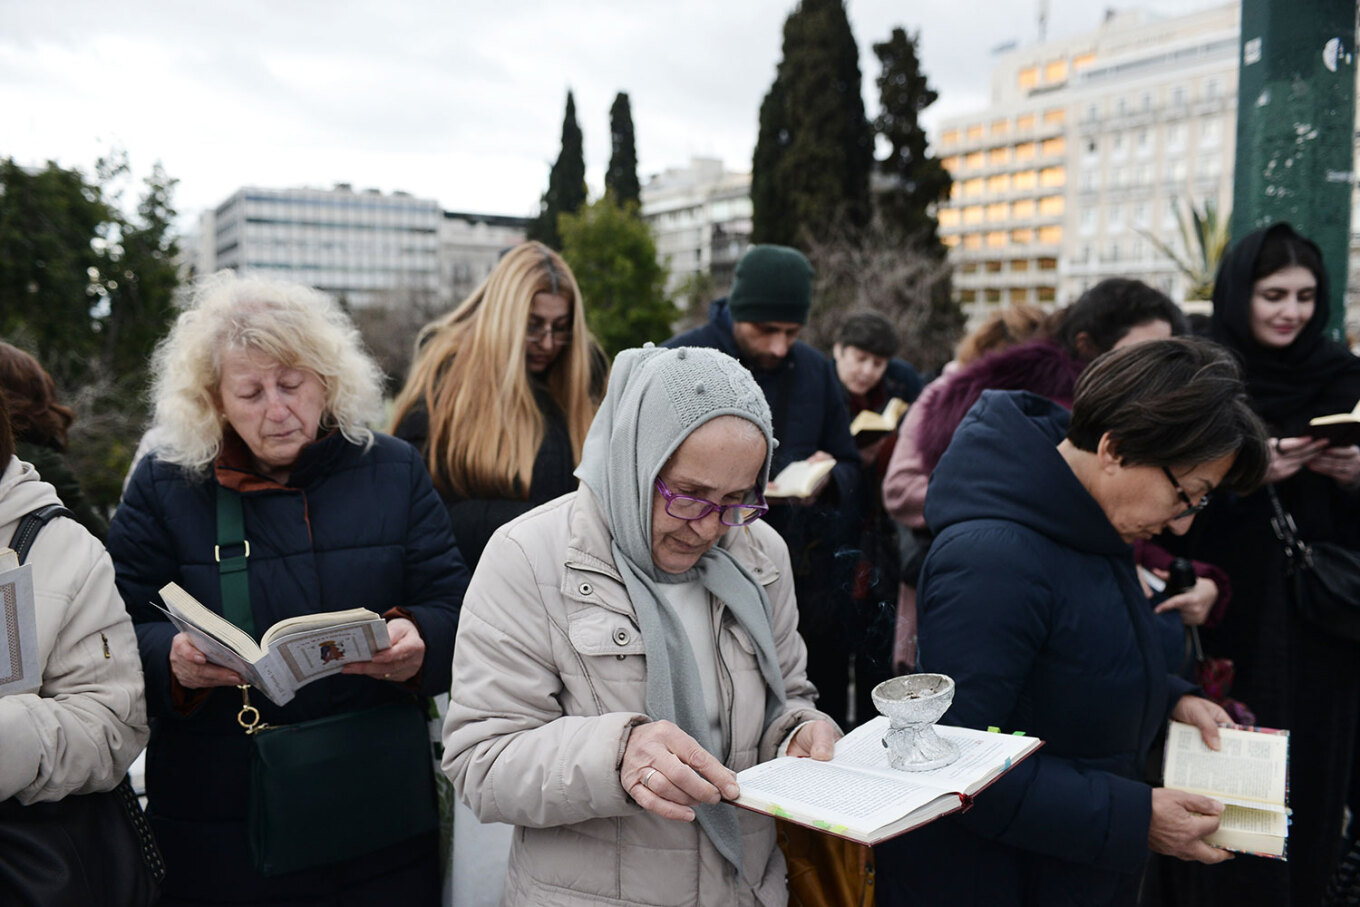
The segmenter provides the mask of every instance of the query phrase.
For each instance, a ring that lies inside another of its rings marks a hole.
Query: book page
[[[1164,770],[1165,787],[1208,795],[1224,801],[1282,812],[1286,805],[1286,792],[1288,732],[1271,733],[1227,728],[1220,728],[1221,751],[1213,752],[1204,745],[1199,730],[1190,725],[1172,721],[1168,732]]]
[[[355,624],[309,629],[272,639],[266,660],[274,662],[284,682],[296,688],[318,678],[339,672],[347,663],[370,660],[376,652],[390,646],[386,622],[374,615],[374,619]]]
[[[806,460],[797,461],[786,466],[768,485],[765,494],[766,498],[789,498],[806,497],[810,495],[820,480],[834,468],[837,462],[831,458],[813,463]]]
[[[170,582],[159,591],[171,614],[177,616],[200,631],[204,635],[209,636],[222,645],[232,650],[242,658],[253,663],[261,656],[262,650],[246,632],[203,605],[176,583]]]
[[[0,568],[7,567],[0,575],[0,695],[37,692],[41,687],[34,593],[31,564],[19,565],[12,549],[0,549],[6,555],[0,558]]]
[[[747,769],[736,776],[742,792],[736,803],[755,806],[770,814],[801,819],[835,832],[848,828],[864,836],[942,796],[940,791],[915,783],[908,773],[896,772],[897,777],[873,775],[815,760],[784,757]]]
[[[957,791],[972,794],[1042,743],[1036,738],[986,732],[973,729],[936,725],[937,734],[954,742],[959,750],[959,757],[949,765],[928,771],[907,773],[891,767],[887,748],[883,746],[882,740],[890,725],[889,719],[880,715],[837,742],[835,762],[866,771],[894,776],[908,775],[921,785],[934,787],[942,791]]]
[[[374,621],[383,621],[378,614],[366,608],[355,608],[347,610],[306,614],[279,621],[270,627],[262,636],[260,645],[262,649],[267,649],[277,640],[285,636],[317,629],[334,628]]]

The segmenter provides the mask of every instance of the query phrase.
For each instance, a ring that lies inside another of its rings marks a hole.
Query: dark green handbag
[[[253,741],[247,823],[253,864],[261,874],[269,876],[348,860],[438,829],[438,817],[431,748],[424,711],[414,700],[287,725],[261,726],[250,735]]]
[[[247,810],[248,835],[253,865],[262,875],[271,876],[352,859],[438,829],[439,819],[426,711],[416,699],[287,725],[263,725],[249,699],[249,686],[242,686],[243,706],[237,720],[253,741]],[[247,573],[249,551],[239,495],[218,485],[217,500],[218,559],[224,612],[227,619],[254,637]]]

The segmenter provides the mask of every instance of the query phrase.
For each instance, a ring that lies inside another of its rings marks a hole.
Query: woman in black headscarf
[[[1303,620],[1288,599],[1284,547],[1272,530],[1269,491],[1264,489],[1246,497],[1223,496],[1212,505],[1198,526],[1194,555],[1227,569],[1236,595],[1221,626],[1205,632],[1206,648],[1235,660],[1236,678],[1233,693],[1254,711],[1260,725],[1291,730],[1290,801],[1293,812],[1286,862],[1242,858],[1206,871],[1217,902],[1317,905],[1336,861],[1360,715],[1360,647]],[[1360,360],[1324,334],[1329,315],[1329,287],[1319,248],[1282,222],[1249,235],[1229,251],[1219,269],[1214,290],[1213,337],[1234,350],[1241,359],[1250,397],[1274,436],[1268,482],[1297,523],[1300,537],[1309,542],[1330,541],[1360,550],[1360,448],[1335,446],[1307,434],[1311,417],[1350,411],[1360,397]]]

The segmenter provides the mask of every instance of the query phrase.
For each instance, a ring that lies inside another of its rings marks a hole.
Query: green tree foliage
[[[79,171],[62,169],[51,163],[40,171],[28,172],[9,158],[0,162],[0,333],[39,358],[59,382],[67,385],[83,377],[100,348],[96,310],[102,298],[99,277],[107,262],[101,238],[114,217],[98,185],[90,184]]]
[[[1214,201],[1207,198],[1200,209],[1192,203],[1177,208],[1177,223],[1180,240],[1180,248],[1146,229],[1139,229],[1139,233],[1149,240],[1160,253],[1171,260],[1186,279],[1185,300],[1190,301],[1212,301],[1215,280],[1220,262],[1230,242],[1231,213],[1220,214]]]
[[[620,92],[616,96],[610,112],[612,152],[608,169],[605,175],[605,190],[620,207],[640,205],[640,188],[637,172],[637,163],[634,133],[629,97],[626,93]]]
[[[539,215],[529,223],[528,239],[537,240],[555,249],[562,249],[559,221],[560,215],[576,213],[585,205],[587,198],[583,149],[583,137],[577,121],[573,93],[568,91],[562,129],[560,153],[550,172],[548,189],[542,197]]]
[[[79,171],[51,165],[31,173],[7,159],[0,161],[0,330],[6,339],[34,354],[57,382],[58,398],[77,412],[69,440],[68,459],[92,503],[107,511],[119,498],[122,479],[149,416],[145,404],[148,356],[174,316],[178,249],[172,233],[174,181],[156,164],[132,213],[123,212],[119,185],[130,173],[124,154],[116,153],[98,163],[93,183]]]
[[[918,35],[909,35],[901,28],[895,28],[889,40],[872,46],[883,68],[877,80],[881,111],[874,122],[874,130],[887,140],[891,148],[889,156],[880,163],[881,172],[890,178],[890,186],[876,197],[877,213],[887,228],[898,232],[906,239],[921,240],[942,260],[946,250],[938,239],[937,222],[929,207],[948,196],[952,180],[937,158],[928,155],[926,134],[919,121],[920,115],[939,97],[922,71],[917,53]]]
[[[666,269],[658,263],[655,245],[649,228],[632,209],[621,209],[607,196],[582,209],[579,214],[562,216],[563,256],[572,269],[581,290],[589,327],[611,358],[621,350],[651,341],[659,342],[669,337],[678,310],[665,295]]]
[[[863,228],[870,219],[869,177],[873,164],[873,136],[864,111],[857,47],[842,0],[802,0],[784,23],[783,54],[774,82],[761,107],[758,140],[753,157],[752,194],[754,210],[753,240],[758,243],[779,243],[806,248],[809,241],[829,236],[840,223]]]

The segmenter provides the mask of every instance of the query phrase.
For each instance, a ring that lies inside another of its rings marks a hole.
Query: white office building
[[[1111,13],[1100,27],[1084,35],[1013,50],[998,59],[993,75],[992,104],[984,110],[941,123],[938,153],[955,180],[951,199],[938,210],[941,235],[957,268],[953,287],[973,320],[997,306],[1013,302],[1067,304],[1092,284],[1112,275],[1139,278],[1181,300],[1187,283],[1170,258],[1156,249],[1152,237],[1179,248],[1178,213],[1212,202],[1225,217],[1231,210],[1236,112],[1239,5],[1231,4],[1180,17],[1162,18],[1143,11]]]
[[[737,261],[749,245],[752,228],[752,205],[750,197],[750,174],[726,171],[721,160],[695,156],[687,167],[669,169],[651,177],[641,189],[641,216],[653,231],[659,260],[670,268],[666,294],[674,296],[689,279],[701,273],[712,275],[719,296],[730,288]]]
[[[297,281],[320,289],[353,306],[363,306],[392,291],[438,292],[440,280],[439,231],[444,216],[437,202],[401,192],[385,194],[373,189],[356,192],[347,184],[338,184],[331,190],[242,188],[217,207],[212,217],[214,269],[231,268],[242,274],[266,274]]]

